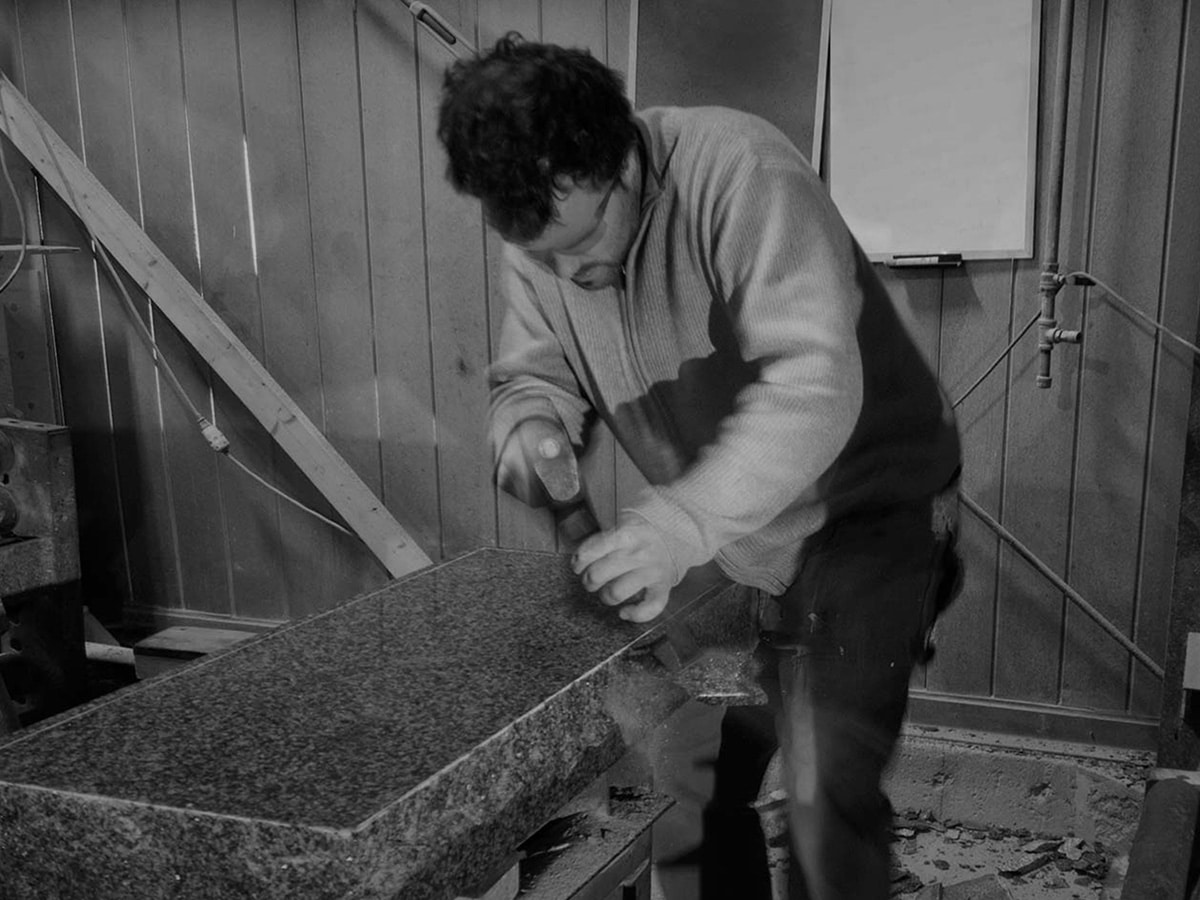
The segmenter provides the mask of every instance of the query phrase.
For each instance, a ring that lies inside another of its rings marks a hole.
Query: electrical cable
[[[991,373],[999,364],[1005,360],[1019,341],[1039,319],[1040,313],[1035,314],[1001,354],[975,382],[952,404],[952,408],[957,408]]]
[[[1180,336],[1164,325],[1144,313],[1118,293],[1110,286],[1094,276],[1084,271],[1075,271],[1061,277],[1062,282],[1085,286],[1095,286],[1101,288],[1109,298],[1118,302],[1135,315],[1143,320],[1160,332],[1165,334],[1189,349],[1196,355],[1200,355],[1200,347]]]
[[[231,454],[229,441],[220,429],[207,418],[187,393],[171,365],[160,352],[155,339],[149,327],[139,314],[123,280],[119,275],[109,253],[80,212],[81,208],[49,140],[40,123],[34,120],[44,147],[66,191],[68,203],[86,232],[94,252],[117,290],[127,314],[135,325],[135,329],[148,348],[155,366],[165,377],[172,390],[200,428],[202,434],[212,449],[229,460],[273,493],[335,529],[355,538],[356,534],[292,497],[268,482]]]
[[[21,268],[26,256],[28,241],[28,228],[23,206],[10,172],[4,147],[4,141],[0,138],[0,170],[2,170],[5,181],[12,195],[17,213],[20,226],[20,246],[18,258],[13,268],[0,284],[0,293],[7,289]]]
[[[336,530],[357,539],[358,536],[348,529],[302,503],[268,482],[252,470],[230,453],[226,453],[225,456],[234,464],[251,477],[276,495],[326,524]]]

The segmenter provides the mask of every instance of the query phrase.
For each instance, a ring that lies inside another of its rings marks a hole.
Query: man
[[[887,293],[808,163],[780,132],[761,119],[729,110],[661,108],[633,114],[618,76],[585,53],[507,36],[478,58],[456,62],[446,74],[438,124],[453,186],[481,200],[488,223],[505,240],[503,286],[508,304],[497,359],[490,371],[492,433],[500,484],[531,503],[539,500],[531,469],[543,437],[562,432],[579,447],[594,416],[604,420],[651,485],[611,528],[582,542],[572,562],[584,585],[628,621],[651,621],[688,568],[714,560],[733,581],[771,596],[764,643],[777,674],[778,732],[786,770],[792,843],[804,876],[792,878],[797,896],[867,900],[888,897],[890,811],[879,784],[903,718],[910,672],[953,582],[952,515],[939,499],[952,493],[961,460],[956,425],[935,377],[906,332]],[[728,895],[707,885],[703,896]]]

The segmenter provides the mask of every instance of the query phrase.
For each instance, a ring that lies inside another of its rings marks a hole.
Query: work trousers
[[[892,756],[905,712],[912,669],[927,657],[931,627],[961,585],[961,572],[955,547],[954,508],[948,495],[931,502],[893,507],[834,520],[806,543],[798,578],[781,597],[764,599],[758,659],[768,707],[727,709],[723,718],[708,802],[702,807],[700,845],[679,860],[700,874],[699,888],[671,891],[669,865],[663,871],[667,900],[771,897],[766,850],[754,802],[770,760],[778,748],[783,764],[792,856],[788,896],[794,900],[882,900],[889,896],[891,808],[880,787],[884,769]]]

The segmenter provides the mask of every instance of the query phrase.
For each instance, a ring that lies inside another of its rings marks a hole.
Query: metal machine
[[[68,428],[0,417],[0,677],[0,731],[9,730],[71,706],[83,697],[86,673],[73,464]]]

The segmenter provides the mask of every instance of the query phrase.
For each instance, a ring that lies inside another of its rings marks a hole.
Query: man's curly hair
[[[523,241],[535,239],[556,218],[556,202],[562,195],[565,180],[597,185],[617,177],[637,136],[631,105],[625,95],[621,77],[583,50],[527,41],[511,31],[483,55],[455,62],[444,75],[437,134],[448,154],[447,177],[456,190],[481,199],[490,224],[507,238]]]

